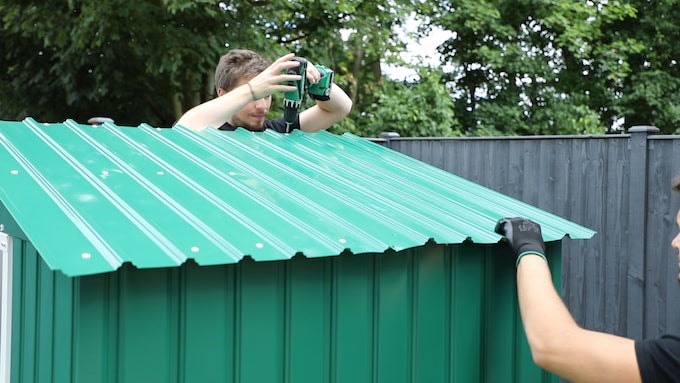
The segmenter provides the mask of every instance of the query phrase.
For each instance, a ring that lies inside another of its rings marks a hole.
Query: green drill
[[[286,124],[286,133],[290,132],[290,128],[295,121],[297,116],[297,114],[305,94],[307,60],[300,57],[295,57],[291,60],[300,62],[300,66],[288,69],[288,74],[293,74],[300,75],[302,79],[295,81],[288,81],[288,85],[295,86],[297,90],[286,92],[284,94],[284,120]]]

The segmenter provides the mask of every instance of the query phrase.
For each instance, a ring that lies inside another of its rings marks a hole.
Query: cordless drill
[[[296,74],[302,76],[301,80],[293,81],[289,81],[287,85],[296,86],[296,91],[285,92],[284,97],[284,120],[286,123],[286,132],[290,132],[290,128],[295,121],[299,109],[303,100],[305,92],[309,93],[310,97],[316,100],[322,101],[326,101],[330,99],[331,86],[334,79],[334,72],[330,69],[321,65],[314,65],[321,75],[318,83],[309,85],[306,79],[307,60],[300,57],[295,57],[291,60],[301,62],[298,67],[289,69],[288,74]]]
[[[300,57],[294,57],[291,61],[297,61],[301,64],[299,66],[288,70],[288,74],[300,75],[302,79],[294,81],[288,81],[288,85],[297,87],[294,91],[284,92],[284,120],[286,124],[286,133],[290,132],[290,128],[295,121],[297,116],[297,114],[305,94],[307,60]]]

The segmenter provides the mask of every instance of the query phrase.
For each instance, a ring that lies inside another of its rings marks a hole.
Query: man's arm
[[[521,316],[535,363],[541,367],[573,382],[596,382],[600,383],[613,382],[621,383],[641,381],[633,340],[608,334],[585,330],[577,325],[553,286],[550,271],[545,260],[535,255],[526,255],[520,259],[517,271],[517,285]]]
[[[300,113],[300,124],[301,130],[308,132],[315,132],[327,129],[350,113],[352,106],[352,102],[348,95],[337,85],[333,84],[331,86],[330,99],[326,101],[321,101],[317,100],[315,105],[307,109]]]
[[[184,113],[177,122],[176,125],[180,125],[190,129],[200,131],[207,127],[219,128],[243,107],[253,100],[247,84],[243,84],[229,92],[210,100],[196,106]]]
[[[517,258],[517,286],[520,310],[523,324],[534,362],[541,367],[573,382],[596,382],[639,383],[641,379],[633,340],[608,334],[582,329],[575,322],[553,285],[550,270],[544,256],[545,251],[540,226],[532,221],[521,218],[506,218],[499,221],[495,231],[506,236]]]

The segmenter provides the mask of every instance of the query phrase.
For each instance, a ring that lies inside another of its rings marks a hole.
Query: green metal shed
[[[21,122],[0,122],[0,381],[22,382],[546,382],[558,380],[534,366],[522,330],[516,302],[513,260],[492,229],[498,217],[524,215],[542,224],[555,279],[558,283],[561,238],[591,238],[593,231],[353,135],[235,131],[158,129],[145,125],[134,127],[80,125],[72,121],[51,125],[28,119]]]

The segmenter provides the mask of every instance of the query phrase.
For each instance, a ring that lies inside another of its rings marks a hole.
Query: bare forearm
[[[340,88],[335,84],[331,85],[330,99],[327,101],[318,101],[317,104],[321,109],[329,113],[333,113],[340,114],[344,117],[351,111],[352,106],[352,102],[348,95]]]
[[[518,296],[521,314],[526,334],[534,356],[540,364],[550,357],[550,353],[556,350],[555,344],[561,344],[561,337],[568,337],[570,332],[577,331],[578,327],[559,296],[552,283],[551,274],[546,261],[536,255],[527,255],[522,258],[517,269],[517,282]]]
[[[352,108],[352,101],[346,93],[341,88],[334,84],[331,87],[330,99],[326,101],[317,101],[316,105],[306,110],[300,114],[300,123],[302,131],[312,132],[327,129],[332,125],[336,123],[349,114]]]
[[[541,257],[527,254],[520,262],[517,273],[519,303],[525,330],[535,362],[542,367],[574,382],[640,382],[639,370],[632,340],[608,334],[585,330],[579,327],[576,323],[553,286],[548,265]]]
[[[199,105],[186,112],[177,122],[177,124],[193,130],[201,130],[207,127],[211,127],[218,128],[228,120],[252,99],[247,84],[236,88],[232,91],[222,96]]]

